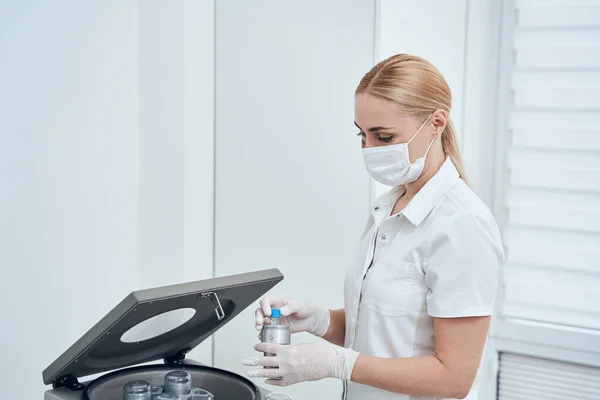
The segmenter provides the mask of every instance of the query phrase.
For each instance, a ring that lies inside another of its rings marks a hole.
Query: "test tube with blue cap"
[[[280,325],[280,309],[273,308],[271,312],[271,324],[274,325]]]
[[[270,315],[271,323],[268,325],[264,325],[261,334],[261,341],[264,343],[273,343],[281,345],[289,345],[291,342],[291,332],[289,326],[281,323],[281,316],[280,309],[273,308]],[[275,356],[275,354],[268,353],[264,353],[265,356]],[[275,368],[273,367],[263,367],[266,368]]]

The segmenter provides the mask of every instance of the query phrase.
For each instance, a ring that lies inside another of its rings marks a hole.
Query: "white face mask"
[[[425,159],[431,146],[435,140],[435,136],[431,142],[424,155],[411,164],[410,162],[408,145],[417,135],[429,120],[432,113],[408,142],[400,144],[383,146],[363,149],[363,155],[366,169],[375,180],[385,185],[392,186],[404,185],[416,181],[422,173],[424,168]]]

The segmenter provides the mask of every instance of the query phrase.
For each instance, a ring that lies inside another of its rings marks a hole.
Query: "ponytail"
[[[469,186],[469,182],[466,176],[465,171],[463,164],[457,137],[455,131],[452,121],[448,118],[447,124],[441,136],[442,146],[443,151],[445,156],[449,157],[453,163],[457,170],[461,179],[463,179]]]

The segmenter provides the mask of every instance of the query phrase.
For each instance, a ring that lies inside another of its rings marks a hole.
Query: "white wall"
[[[121,299],[139,285],[140,275],[138,243],[138,178],[137,157],[138,135],[137,103],[138,59],[138,17],[136,4],[114,0],[102,2],[56,1],[0,2],[0,153],[2,192],[0,196],[0,263],[2,270],[0,298],[2,320],[0,332],[0,383],[5,397],[23,397],[13,388],[14,382],[26,383],[39,397],[43,389],[41,371]]]
[[[141,287],[152,287],[180,282],[184,276],[184,136],[184,50],[183,1],[175,1],[167,8],[158,0],[149,0],[142,3],[139,8],[139,139],[139,203]]]
[[[212,2],[172,1],[167,9],[161,1],[125,2],[114,0],[100,3],[67,0],[0,3],[0,136],[1,191],[0,200],[0,263],[3,272],[0,295],[3,320],[0,336],[0,353],[5,361],[0,367],[0,383],[7,397],[21,396],[8,387],[10,372],[19,370],[20,380],[29,382],[35,393],[44,391],[40,372],[133,289],[212,277],[213,153],[212,149],[213,113],[213,36],[214,6]],[[207,364],[213,360],[210,339],[191,354]]]
[[[300,3],[271,2],[267,5],[225,2],[217,3],[216,66],[216,275],[222,275],[276,267],[283,272],[285,279],[271,293],[303,299],[332,308],[343,308],[343,281],[346,268],[354,259],[354,250],[367,217],[369,202],[369,182],[363,167],[359,142],[353,122],[353,94],[356,84],[372,64],[373,42],[374,3],[365,1],[325,2],[313,0]],[[241,314],[215,335],[215,365],[241,373],[248,370],[240,364],[243,358],[254,354],[253,345],[258,341],[252,318],[255,305]],[[335,398],[341,387],[340,381],[328,380],[285,388],[293,398]],[[307,335],[294,335],[294,342],[316,341]]]
[[[163,0],[145,0],[139,3],[139,198],[139,211],[141,288],[152,287],[213,277],[213,207],[214,145],[214,3],[206,1],[184,0],[170,1],[167,8]],[[212,364],[212,339],[208,339],[195,349],[189,356],[207,364]]]
[[[132,289],[274,267],[281,268],[287,279],[273,292],[301,298],[332,307],[342,307],[342,276],[354,256],[354,247],[366,218],[370,190],[353,125],[353,91],[360,78],[376,61],[398,52],[412,52],[431,59],[445,74],[455,95],[454,118],[463,139],[467,162],[479,165],[488,142],[477,139],[486,115],[470,118],[486,85],[489,51],[478,53],[492,41],[485,21],[493,22],[492,1],[434,0],[435,6],[399,1],[304,2],[300,5],[271,3],[262,6],[217,2],[207,1],[175,0],[166,8],[161,0],[88,2],[65,0],[51,3],[38,1],[2,3],[0,7],[0,120],[2,180],[0,203],[0,261],[4,274],[1,299],[7,329],[2,329],[0,351],[41,391],[41,371]],[[215,337],[215,365],[243,373],[241,359],[250,354],[256,339],[250,308]],[[288,390],[294,397],[338,393],[339,382],[329,381],[296,386]],[[213,343],[209,340],[192,353],[192,357],[211,364]],[[484,167],[471,174],[476,190],[483,193],[488,172]],[[6,367],[0,367],[0,376],[6,377]],[[314,340],[301,335],[297,341]]]
[[[184,280],[191,281],[214,277],[214,156],[214,88],[215,12],[214,1],[183,0],[184,6],[183,20],[184,32],[184,73],[185,77],[184,94],[184,185]],[[209,365],[213,364],[213,339],[209,338],[190,353],[190,357]]]
[[[498,151],[495,132],[498,125],[497,114],[498,83],[502,13],[502,1],[490,0],[469,0],[467,9],[466,32],[466,43],[464,79],[464,86],[461,131],[461,151],[470,182],[474,190],[490,208],[494,210],[494,185],[496,158]]]

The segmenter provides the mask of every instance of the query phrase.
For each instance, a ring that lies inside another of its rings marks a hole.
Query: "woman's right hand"
[[[279,298],[265,298],[261,300],[260,307],[256,310],[255,317],[256,329],[260,331],[266,323],[266,325],[271,323],[270,317],[272,308],[280,308],[280,319],[281,323],[289,326],[292,333],[303,332],[308,332],[318,337],[322,337],[327,333],[330,323],[330,313],[327,308],[315,306],[298,300]]]

